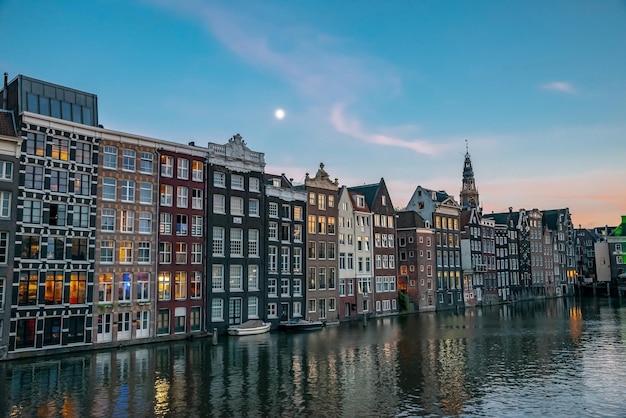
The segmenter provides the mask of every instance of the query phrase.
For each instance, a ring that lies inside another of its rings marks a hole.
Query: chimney
[[[8,103],[8,94],[7,90],[8,86],[8,73],[6,72],[4,73],[3,96],[2,109],[7,111]]]

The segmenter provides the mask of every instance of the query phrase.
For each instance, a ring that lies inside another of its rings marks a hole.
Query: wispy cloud
[[[547,83],[541,85],[541,89],[573,94],[577,92],[571,83],[562,81],[556,81]]]
[[[345,112],[345,105],[340,103],[334,105],[331,111],[330,120],[331,123],[337,131],[367,143],[383,146],[399,147],[409,149],[418,153],[432,155],[443,149],[446,145],[436,145],[428,141],[422,140],[409,140],[397,138],[383,133],[369,133],[363,127],[361,121],[354,117],[348,116]]]

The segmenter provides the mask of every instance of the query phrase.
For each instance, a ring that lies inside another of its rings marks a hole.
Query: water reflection
[[[0,386],[0,416],[18,417],[159,416],[426,416],[453,415],[516,416],[527,414],[621,416],[626,408],[626,402],[621,394],[626,390],[626,310],[619,300],[597,299],[558,299],[472,309],[462,313],[431,313],[373,320],[364,328],[361,323],[344,324],[308,334],[290,335],[275,333],[237,339],[222,337],[218,346],[212,346],[210,340],[188,341],[18,362],[0,363],[0,376],[7,384]]]

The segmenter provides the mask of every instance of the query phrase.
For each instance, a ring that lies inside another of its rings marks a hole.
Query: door
[[[97,342],[108,342],[112,341],[112,315],[114,314],[108,313],[106,314],[99,314],[98,319]]]
[[[325,319],[327,315],[326,309],[327,311],[326,304],[326,299],[322,299],[324,298],[320,299],[319,298],[320,314],[320,319]]]
[[[118,341],[131,339],[131,312],[123,312],[118,314],[118,322],[117,339]]]
[[[149,311],[146,310],[137,312],[137,319],[136,338],[145,338],[149,337]]]
[[[242,298],[230,298],[229,301],[229,325],[234,325],[241,324],[242,314]]]
[[[289,304],[287,303],[281,303],[281,313],[280,320],[282,321],[286,321],[290,319],[289,310]]]

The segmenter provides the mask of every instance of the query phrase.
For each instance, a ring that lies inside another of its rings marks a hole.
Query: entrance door
[[[327,315],[326,308],[326,299],[319,299],[320,311],[320,319],[325,319]]]
[[[149,311],[146,310],[137,312],[137,319],[136,338],[145,338],[149,337]]]
[[[229,325],[234,325],[241,324],[242,318],[242,298],[230,298],[229,301]]]
[[[99,314],[98,319],[97,342],[108,342],[112,341],[112,315],[114,314],[108,313],[106,314]]]
[[[129,340],[131,337],[131,312],[123,312],[118,314],[118,324],[117,339],[118,341],[125,340]]]
[[[290,319],[289,312],[289,304],[287,303],[281,303],[281,313],[280,320],[282,321],[286,321]]]
[[[345,302],[347,303],[344,303],[344,315],[345,317],[349,317],[350,315],[351,304],[349,302]]]

